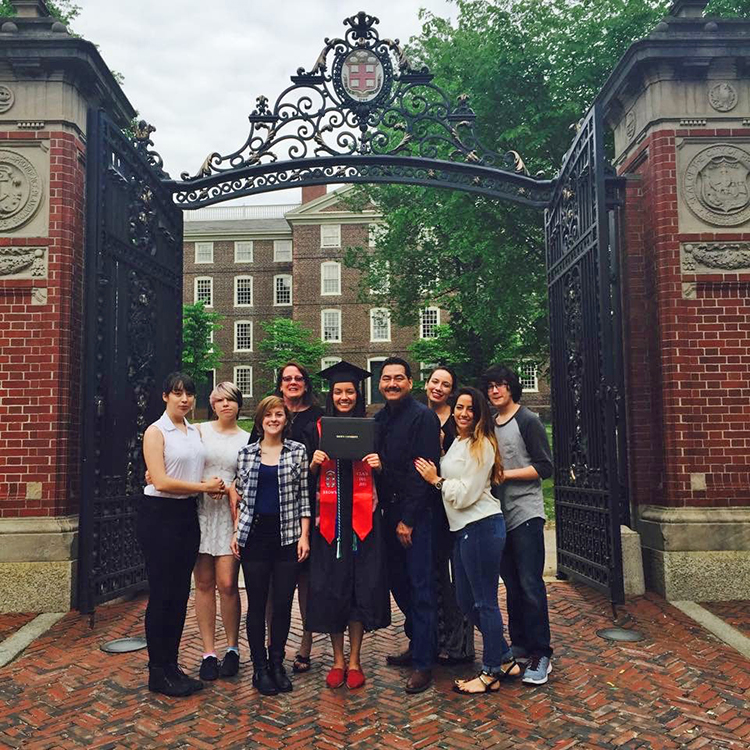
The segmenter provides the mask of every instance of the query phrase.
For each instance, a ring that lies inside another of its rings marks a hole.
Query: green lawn
[[[247,431],[247,432],[251,432],[254,424],[254,420],[250,418],[244,419],[238,419],[237,423],[240,428]]]

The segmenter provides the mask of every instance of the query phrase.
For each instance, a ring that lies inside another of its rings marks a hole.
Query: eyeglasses
[[[281,378],[282,382],[287,383],[296,382],[300,383],[304,382],[304,376],[284,376]]]
[[[408,378],[404,375],[399,374],[394,376],[381,376],[380,381],[383,383],[391,383],[389,382],[401,383],[406,382]]]
[[[496,383],[492,382],[494,383],[489,383],[487,387],[488,392],[495,390],[499,390],[503,388],[508,388],[508,384],[506,383]]]

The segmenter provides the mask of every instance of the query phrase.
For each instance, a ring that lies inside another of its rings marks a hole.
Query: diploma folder
[[[333,459],[345,459],[358,460],[369,454],[374,452],[375,438],[375,420],[371,418],[343,417],[321,417],[321,426],[320,449]]]

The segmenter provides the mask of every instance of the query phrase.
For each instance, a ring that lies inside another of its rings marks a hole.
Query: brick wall
[[[750,506],[750,390],[750,274],[687,274],[680,271],[680,243],[695,241],[750,241],[750,233],[724,232],[681,234],[678,228],[676,139],[683,137],[705,137],[707,146],[720,138],[750,135],[750,131],[665,129],[652,132],[619,171],[628,175],[623,284],[631,481],[635,503],[674,506]]]
[[[50,147],[49,236],[28,238],[0,237],[0,246],[48,247],[48,279],[29,280],[0,278],[0,516],[50,516],[72,514],[78,511],[79,451],[79,409],[85,169],[83,144],[72,135],[62,132],[0,132],[0,147],[12,148],[14,139],[47,141]],[[35,301],[31,289],[47,288],[46,302],[38,293]],[[46,197],[39,211],[47,210]]]

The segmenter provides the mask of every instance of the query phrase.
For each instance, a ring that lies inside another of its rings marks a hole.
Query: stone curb
[[[22,652],[36,639],[45,633],[68,613],[45,613],[39,615],[33,620],[20,628],[12,635],[0,642],[0,668],[6,666]]]

